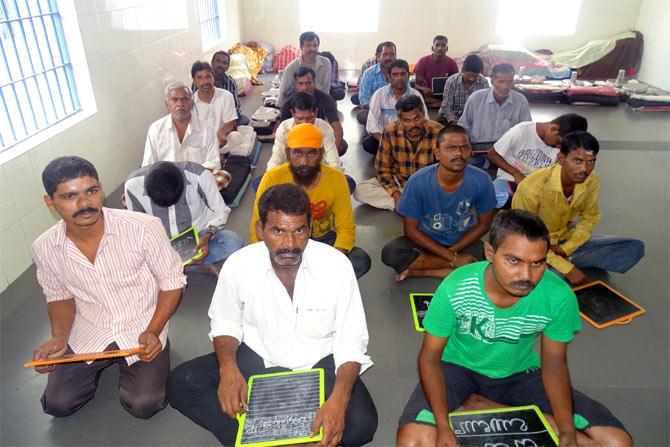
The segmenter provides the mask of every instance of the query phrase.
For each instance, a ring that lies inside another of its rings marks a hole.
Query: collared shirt
[[[377,90],[386,85],[389,84],[389,80],[384,75],[381,68],[381,65],[378,63],[365,70],[359,82],[359,100],[361,108],[367,107],[370,102],[373,95]]]
[[[238,116],[236,112],[234,99],[231,93],[227,90],[215,87],[213,99],[208,103],[202,100],[199,95],[197,90],[193,95],[193,112],[200,118],[204,120],[217,132],[227,123],[232,122],[237,120]]]
[[[520,182],[513,197],[512,208],[525,210],[537,214],[543,221],[550,232],[551,244],[557,244],[561,242],[560,246],[567,255],[571,254],[578,248],[590,239],[592,233],[601,218],[598,201],[600,189],[599,178],[594,170],[583,183],[575,185],[571,201],[565,197],[561,182],[561,165],[555,165],[537,170]],[[547,259],[548,264],[565,275],[575,266],[567,260],[549,251]],[[578,216],[578,223],[571,229],[571,223],[575,220]]]
[[[388,125],[397,121],[397,112],[395,108],[397,101],[392,86],[389,84],[376,91],[372,96],[369,106],[369,111],[365,129],[371,134],[376,133],[381,133]],[[428,118],[428,113],[422,94],[408,85],[401,98],[410,95],[418,96],[422,101],[424,113],[424,117]]]
[[[287,65],[282,75],[280,85],[280,90],[278,100],[278,106],[283,105],[286,100],[294,95],[296,91],[294,75],[298,68],[305,64],[302,55],[299,58],[295,59]],[[331,81],[331,63],[329,59],[318,54],[316,57],[315,67],[310,67],[314,69],[315,73],[314,84],[315,88],[329,94]]]
[[[474,143],[495,142],[509,129],[520,122],[532,120],[528,100],[522,95],[512,89],[502,105],[498,105],[493,94],[493,88],[473,92],[465,104],[463,114],[457,123],[469,132],[470,140]]]
[[[316,118],[314,124],[321,132],[323,137],[322,146],[324,151],[322,163],[338,169],[344,172],[344,168],[340,160],[337,149],[335,145],[334,132],[330,124],[320,118]],[[288,132],[295,124],[294,118],[290,118],[282,121],[275,132],[275,138],[271,157],[267,164],[266,170],[269,170],[282,164],[288,161],[286,155],[286,137]]]
[[[439,115],[444,117],[449,121],[457,121],[462,114],[466,101],[473,92],[484,89],[489,88],[488,80],[480,74],[470,87],[466,89],[463,84],[463,78],[462,73],[458,73],[449,77],[445,83],[443,94],[443,101],[439,111]]]
[[[104,230],[93,265],[66,235],[66,226],[62,220],[41,235],[32,245],[32,254],[37,270],[37,278],[43,290],[47,303],[71,299],[75,299],[76,315],[67,342],[75,353],[95,352],[100,351],[115,341],[121,350],[138,347],[138,336],[146,330],[155,311],[159,292],[179,289],[185,286],[186,280],[179,256],[172,248],[159,219],[144,214],[123,210],[103,208]],[[167,323],[159,337],[164,348],[166,344],[168,328]],[[130,365],[138,360],[137,355],[125,358]]]
[[[221,79],[219,83],[215,79],[215,87],[217,87],[229,91],[233,96],[237,116],[239,117],[241,114],[240,102],[237,93],[237,86],[236,82],[232,77],[225,73]]]
[[[379,148],[375,158],[375,176],[390,195],[404,186],[410,176],[420,169],[435,162],[434,152],[437,147],[437,135],[443,126],[433,121],[425,120],[422,136],[418,146],[414,148],[405,134],[399,121],[390,125],[384,130]]]
[[[198,163],[209,169],[220,169],[220,155],[215,130],[203,120],[197,117],[195,113],[191,113],[191,117],[182,142],[179,142],[177,130],[174,125],[170,114],[154,122],[148,129],[142,166],[148,166],[160,161],[170,161],[174,162],[185,161],[190,161]]]
[[[333,354],[336,369],[347,361],[361,363],[361,373],[371,366],[372,362],[367,354],[368,335],[364,310],[357,282],[350,262],[341,252],[325,244],[310,240],[305,248],[295,279],[292,299],[274,271],[266,245],[262,242],[247,246],[232,254],[222,268],[209,310],[211,325],[210,337],[231,336],[246,344],[263,358],[266,367],[278,366],[297,370],[310,368],[324,357]]]
[[[189,162],[180,162],[176,164],[183,172],[185,180],[184,191],[177,203],[169,207],[163,207],[153,203],[149,197],[145,188],[145,180],[151,169],[149,165],[130,174],[125,184],[126,204],[129,210],[149,214],[159,218],[171,239],[194,226],[200,235],[209,229],[215,233],[223,228],[227,221],[230,209],[225,203],[219,191],[212,173],[197,163]]]

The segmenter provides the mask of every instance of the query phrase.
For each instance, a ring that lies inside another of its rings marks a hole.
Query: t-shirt
[[[443,245],[450,246],[454,244],[471,228],[477,224],[477,213],[485,213],[492,210],[496,202],[493,184],[487,173],[478,168],[468,165],[465,170],[464,178],[458,189],[450,193],[444,191],[437,181],[437,164],[420,169],[410,177],[401,196],[397,211],[402,216],[419,220],[419,229],[434,240]]]
[[[538,169],[554,164],[560,149],[547,146],[537,133],[535,122],[523,122],[514,126],[501,137],[494,145],[494,150],[501,156],[511,165],[520,171],[526,176]],[[513,176],[499,167],[496,177],[514,182]]]
[[[459,72],[458,65],[454,60],[447,56],[445,58],[442,62],[438,63],[434,61],[432,55],[428,55],[419,59],[416,64],[414,72],[417,79],[421,78],[425,80],[424,86],[432,88],[432,79],[436,77],[448,77]]]
[[[317,117],[329,123],[341,121],[340,120],[335,102],[329,95],[319,90],[315,89],[314,93],[315,103],[317,110]],[[293,97],[290,97],[284,104],[281,109],[280,121],[283,121],[292,117]]]
[[[442,355],[442,360],[460,365],[491,378],[503,378],[540,365],[539,357],[533,349],[535,338],[540,333],[557,342],[567,343],[573,339],[574,333],[582,329],[576,297],[569,285],[550,270],[546,270],[538,285],[528,294],[511,307],[499,308],[491,302],[484,288],[484,272],[489,263],[484,261],[467,265],[457,269],[444,279],[436,291],[423,322],[428,333],[436,337],[449,338]]]

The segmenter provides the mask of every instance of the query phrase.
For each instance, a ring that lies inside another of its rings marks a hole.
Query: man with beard
[[[420,169],[435,162],[434,155],[437,148],[437,136],[442,127],[439,123],[425,119],[423,105],[420,97],[413,95],[409,95],[400,99],[395,106],[399,119],[384,130],[379,150],[375,158],[375,177],[358,184],[353,196],[360,202],[382,209],[393,210],[397,207],[401,197],[402,190],[410,176]]]
[[[369,104],[375,91],[388,84],[390,80],[390,66],[396,59],[396,55],[397,51],[394,43],[388,41],[382,43],[377,47],[382,49],[377,57],[378,62],[374,65],[365,70],[361,76],[358,87],[359,89],[358,96],[359,106],[361,109],[357,114],[357,119],[359,123],[365,125],[367,121],[367,117],[369,110]]]
[[[362,141],[363,150],[373,155],[377,153],[381,139],[382,133],[387,126],[396,122],[397,118],[396,104],[398,100],[409,95],[415,95],[421,99],[423,117],[428,118],[428,112],[420,92],[419,92],[408,85],[409,75],[409,66],[406,61],[399,59],[393,62],[390,67],[390,75],[391,83],[375,91],[369,105],[369,113],[367,117],[366,129],[368,134]]]
[[[75,412],[93,398],[101,371],[115,363],[119,369],[119,393],[122,406],[136,417],[146,419],[163,409],[167,403],[165,388],[170,368],[169,343],[167,339],[168,321],[178,306],[186,281],[179,256],[172,248],[158,218],[134,212],[103,207],[104,196],[97,172],[91,163],[79,157],[67,156],[52,160],[41,174],[46,193],[44,200],[50,211],[58,214],[63,219],[40,236],[31,246],[38,279],[47,302],[52,338],[36,347],[32,356],[36,361],[74,353],[85,353],[142,347],[145,351],[138,355],[86,362],[36,367],[37,372],[48,373],[47,385],[41,400],[43,411],[57,417],[65,417]]]
[[[311,203],[312,217],[311,238],[335,247],[347,256],[352,263],[357,279],[364,275],[370,268],[371,260],[365,251],[355,246],[355,226],[348,184],[344,174],[336,168],[321,163],[323,155],[322,134],[314,124],[304,123],[290,129],[286,138],[286,155],[288,162],[266,172],[263,176],[258,188],[250,225],[251,242],[257,242],[259,238],[256,228],[259,217],[258,200],[267,189],[274,185],[285,183],[293,183],[303,188],[308,195]]]
[[[152,165],[160,161],[170,161],[174,162],[191,161],[197,163],[210,170],[217,170],[221,168],[219,149],[216,131],[204,120],[191,112],[193,103],[190,88],[184,82],[176,82],[168,85],[165,90],[165,101],[169,114],[151,124],[148,130],[143,158],[142,167]]]
[[[567,358],[568,344],[581,327],[576,297],[568,285],[545,267],[549,246],[549,232],[541,220],[532,213],[516,210],[499,212],[493,221],[489,242],[485,245],[486,262],[480,262],[459,268],[443,281],[436,291],[423,322],[426,332],[418,361],[420,380],[400,417],[397,446],[441,446],[456,447],[458,441],[449,423],[449,414],[462,406],[473,393],[481,395],[479,407],[488,407],[537,405],[558,434],[560,445],[574,447],[578,445],[631,446],[632,440],[619,420],[604,406],[571,387]],[[535,338],[541,334],[541,361],[533,349]]]
[[[458,123],[469,132],[473,144],[479,151],[488,151],[499,138],[512,127],[521,122],[532,120],[528,101],[522,94],[512,90],[515,71],[513,65],[503,63],[494,66],[491,73],[491,88],[479,90],[471,94],[466,103]],[[480,155],[472,158],[470,162],[476,166],[483,167],[487,166],[487,159],[485,155]]]
[[[193,96],[193,110],[198,117],[204,120],[216,131],[219,147],[223,147],[226,143],[227,139],[227,135],[237,127],[237,115],[235,105],[235,100],[229,91],[214,86],[214,81],[213,70],[210,64],[206,62],[197,61],[192,65],[191,74],[196,90]]]
[[[382,262],[396,270],[396,281],[400,282],[411,276],[444,278],[457,267],[473,262],[482,256],[481,237],[488,232],[493,215],[495,198],[492,182],[488,174],[468,164],[471,149],[467,132],[459,126],[443,128],[438,135],[436,158],[439,163],[421,169],[410,177],[404,189],[396,212],[403,217],[404,235],[386,244],[382,251]]]
[[[338,445],[359,446],[371,441],[377,427],[377,412],[369,392],[358,376],[373,364],[366,353],[368,336],[363,305],[351,265],[341,253],[326,245],[309,239],[311,212],[310,199],[302,188],[287,183],[268,188],[257,201],[259,220],[255,224],[256,239],[264,241],[243,248],[231,256],[223,267],[209,309],[214,352],[184,363],[173,370],[168,385],[168,394],[171,405],[198,424],[213,433],[223,445],[234,446],[238,425],[236,415],[245,411],[247,400],[247,379],[253,375],[323,367],[325,402],[316,414],[312,427],[313,434],[323,427],[323,440],[317,445],[333,447]]]
[[[644,245],[642,241],[618,236],[592,234],[601,217],[598,200],[600,189],[599,178],[594,170],[599,149],[599,144],[595,137],[583,130],[564,135],[560,152],[557,157],[557,164],[533,172],[520,183],[512,200],[512,207],[536,213],[548,227],[551,237],[551,244],[547,259],[547,263],[566,278],[573,286],[584,282],[588,279],[579,268],[592,267],[624,274],[644,256]]]
[[[435,108],[439,108],[442,103],[442,98],[435,97],[432,88],[432,82],[433,78],[448,77],[458,72],[458,66],[456,62],[446,54],[448,50],[448,40],[446,36],[442,35],[438,35],[434,37],[431,48],[432,54],[423,57],[418,60],[415,66],[416,89],[421,92],[428,107]],[[440,90],[439,94],[443,94]]]
[[[237,116],[237,125],[245,125],[249,124],[249,118],[241,113],[240,102],[237,93],[237,85],[235,80],[231,76],[226,73],[230,64],[230,54],[221,50],[214,53],[212,57],[211,64],[213,69],[214,81],[214,86],[228,91],[232,94],[235,104],[235,108]]]

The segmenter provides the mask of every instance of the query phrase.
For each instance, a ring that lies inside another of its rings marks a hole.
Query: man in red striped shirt
[[[59,214],[63,219],[40,236],[31,247],[37,271],[37,277],[46,298],[52,337],[34,349],[33,360],[41,360],[69,353],[82,353],[141,347],[145,352],[135,356],[34,368],[41,373],[49,372],[46,389],[41,400],[44,411],[56,417],[68,416],[88,402],[94,396],[100,372],[115,363],[119,368],[119,386],[121,405],[137,418],[149,418],[166,406],[165,388],[170,369],[169,362],[168,322],[180,302],[183,288],[186,282],[179,256],[172,248],[160,220],[148,215],[122,210],[103,208],[104,198],[96,170],[91,163],[81,158],[69,156],[56,158],[43,171],[42,178],[46,193],[44,200],[50,210]]]

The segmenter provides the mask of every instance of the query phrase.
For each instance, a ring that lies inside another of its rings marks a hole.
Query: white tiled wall
[[[226,0],[227,41],[203,55],[196,0],[76,0],[76,8],[97,105],[97,113],[46,142],[0,166],[0,292],[31,264],[30,244],[40,234],[56,222],[44,205],[41,172],[49,161],[60,155],[79,155],[93,162],[98,170],[105,190],[110,193],[121,184],[129,173],[140,165],[147,128],[155,120],[166,113],[163,100],[163,90],[166,84],[174,80],[190,81],[190,65],[197,59],[209,60],[213,51],[230,47],[240,39],[240,0]],[[182,17],[183,27],[165,30],[147,29],[168,19],[173,23],[175,17]]]
[[[498,10],[498,0],[380,0],[379,32],[373,33],[319,33],[322,42],[321,49],[332,51],[336,57],[341,68],[359,68],[365,60],[372,56],[377,43],[387,40],[394,41],[398,48],[398,56],[413,64],[422,56],[429,53],[432,39],[437,34],[445,34],[449,39],[449,54],[459,57],[487,43],[501,43],[501,36],[496,35],[496,25]],[[634,27],[642,0],[582,0],[575,34],[571,36],[549,37],[526,39],[521,43],[530,49],[549,48],[555,51],[575,48],[592,39],[603,38]],[[242,3],[242,38],[246,40],[267,41],[277,50],[288,44],[298,46],[298,37],[301,32],[299,10],[300,0],[247,0]],[[561,8],[561,2],[556,2],[554,7]],[[667,3],[667,0],[654,0],[659,3]],[[332,7],[337,8],[337,2],[332,2]],[[545,14],[552,14],[550,8]]]
[[[643,0],[637,22],[637,29],[644,34],[644,54],[639,75],[640,79],[670,92],[670,3],[666,0]]]

